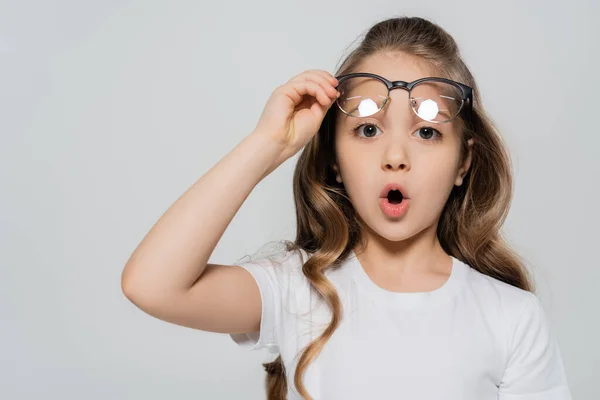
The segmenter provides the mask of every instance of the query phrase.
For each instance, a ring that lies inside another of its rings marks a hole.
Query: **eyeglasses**
[[[383,109],[390,99],[389,94],[392,89],[401,88],[409,92],[409,103],[412,109],[419,118],[432,123],[444,123],[453,120],[464,107],[469,121],[471,116],[473,89],[463,84],[442,77],[425,77],[412,82],[398,81],[390,81],[378,75],[369,73],[352,73],[335,77],[338,81],[337,90],[341,93],[336,102],[340,110],[349,116],[360,117],[365,117],[373,115]]]

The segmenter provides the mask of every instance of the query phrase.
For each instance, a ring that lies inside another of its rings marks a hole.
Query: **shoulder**
[[[498,279],[482,273],[465,264],[468,268],[468,272],[466,276],[466,283],[469,290],[473,295],[477,297],[480,304],[497,309],[500,312],[507,318],[512,319],[529,307],[531,307],[531,303],[540,303],[535,294],[531,292],[512,285]]]
[[[524,395],[553,396],[557,399],[571,399],[559,347],[546,312],[538,297],[533,293],[519,288],[469,268],[466,275],[468,303],[473,307],[479,308],[478,315],[483,315],[488,325],[493,327],[492,331],[501,338],[505,354],[505,367],[499,393],[506,396],[513,395]]]
[[[493,327],[494,333],[502,342],[507,356],[515,338],[515,333],[525,325],[540,324],[546,324],[546,316],[542,305],[536,294],[512,285],[478,271],[473,268],[469,267],[465,279],[465,289],[462,293],[467,308],[484,319],[487,325]]]
[[[288,246],[292,246],[294,244],[286,240],[279,240],[265,243],[252,254],[248,254],[236,261],[235,264],[253,264],[271,268],[276,267],[282,267],[289,272],[299,271],[308,258],[310,258],[310,254],[301,248],[295,248],[290,250]]]
[[[499,389],[500,399],[507,399],[516,396],[526,398],[571,399],[570,393],[559,347],[546,312],[538,297],[533,293],[519,288],[469,268],[467,275],[467,301],[474,307],[479,308],[478,315],[483,315],[493,332],[501,338],[505,354],[505,367]]]
[[[235,261],[234,264],[246,269],[254,275],[262,275],[267,276],[272,283],[280,285],[302,282],[304,277],[302,270],[304,264],[311,256],[303,248],[289,249],[290,242],[283,240],[267,242],[255,251]]]

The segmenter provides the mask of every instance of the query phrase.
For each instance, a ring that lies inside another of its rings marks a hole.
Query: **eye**
[[[415,132],[416,133],[424,133],[424,138],[422,135],[422,139],[423,137],[425,141],[434,141],[441,140],[441,139],[443,135],[437,130],[429,126],[423,126],[418,128]],[[431,139],[432,136],[435,136],[435,138]]]
[[[358,134],[363,133],[367,136],[360,136],[363,138],[372,138],[376,134],[377,130],[380,130],[379,126],[375,123],[370,122],[372,123],[363,123],[356,126],[353,130],[353,131],[355,135]],[[363,127],[368,127],[368,129],[363,129]]]
[[[373,122],[366,123],[362,123],[356,126],[353,130],[354,134],[364,139],[369,139],[377,136],[377,130],[381,130],[377,124]],[[417,129],[415,133],[419,134],[424,141],[437,141],[442,139],[442,133],[432,127],[428,126],[423,126]]]

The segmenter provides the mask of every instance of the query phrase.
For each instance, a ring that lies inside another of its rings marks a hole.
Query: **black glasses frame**
[[[374,78],[379,80],[386,85],[388,92],[387,97],[384,104],[377,112],[371,115],[376,114],[384,108],[390,97],[390,91],[397,88],[401,88],[409,92],[409,106],[410,104],[410,92],[414,86],[425,81],[434,81],[448,83],[460,89],[462,95],[461,104],[456,116],[449,120],[442,122],[448,122],[459,116],[464,107],[467,119],[470,123],[472,114],[473,89],[466,85],[446,78],[436,77],[424,77],[411,82],[401,81],[391,81],[381,76],[375,74],[362,72],[364,73],[351,73],[342,75],[335,77],[338,81],[337,89],[342,82],[348,79],[356,77],[365,77]],[[336,102],[339,109],[346,115],[353,116],[344,111],[339,104],[339,98]],[[440,123],[440,121],[426,121],[436,123]],[[411,109],[415,112],[411,105]],[[352,116],[359,118],[363,117]]]

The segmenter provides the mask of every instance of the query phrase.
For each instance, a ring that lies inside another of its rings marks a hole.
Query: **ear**
[[[468,139],[468,144],[467,149],[468,147],[467,155],[463,163],[459,169],[457,175],[455,182],[455,186],[461,186],[463,181],[464,176],[466,175],[471,165],[472,157],[472,147],[474,142],[474,138]]]
[[[341,175],[339,171],[339,166],[338,168],[337,164],[333,164],[332,167],[333,169],[336,173],[336,180],[338,183],[342,183],[342,179]]]

